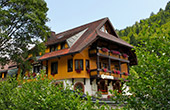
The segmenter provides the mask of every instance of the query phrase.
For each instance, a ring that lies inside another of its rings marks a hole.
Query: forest
[[[136,22],[133,26],[126,27],[126,28],[121,30],[117,30],[118,35],[124,40],[133,45],[136,46],[142,42],[142,41],[146,41],[146,40],[161,36],[170,36],[170,6],[170,2],[168,2],[164,10],[161,8],[160,8],[158,13],[157,14],[151,13],[149,18],[140,20],[140,22]]]

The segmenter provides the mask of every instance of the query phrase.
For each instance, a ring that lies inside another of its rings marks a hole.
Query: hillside
[[[152,12],[149,18],[141,20],[139,21],[141,22],[136,22],[133,26],[127,27],[126,28],[121,30],[117,30],[118,35],[124,40],[135,46],[141,42],[142,41],[144,41],[148,39],[152,39],[153,37],[166,36],[170,36],[170,2],[168,2],[165,8],[165,10],[161,9],[159,11],[157,14],[155,14]]]

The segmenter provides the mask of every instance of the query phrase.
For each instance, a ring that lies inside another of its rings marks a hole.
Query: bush
[[[20,80],[18,81],[11,78],[8,78],[6,81],[0,82],[0,108],[1,110],[10,109],[14,110],[19,109],[24,110],[24,109],[28,110],[33,109],[38,110],[40,109],[45,110],[49,109],[68,110],[82,110],[87,109],[85,110],[105,109],[109,107],[107,106],[101,106],[97,103],[93,103],[91,100],[91,96],[87,95],[87,97],[86,99],[82,99],[79,94],[70,92],[70,87],[68,86],[64,88],[63,89],[62,85],[58,85],[57,87],[51,82],[53,81],[46,78],[41,79],[43,78],[32,79],[33,81],[24,80]]]

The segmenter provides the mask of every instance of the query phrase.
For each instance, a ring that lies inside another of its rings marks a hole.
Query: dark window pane
[[[68,72],[74,71],[73,70],[73,59],[69,59],[68,62]]]
[[[79,60],[75,60],[75,68],[76,70],[80,69],[83,70],[83,60],[81,59],[77,59]]]
[[[90,69],[90,67],[89,60],[86,60],[86,70],[89,69]]]
[[[51,63],[51,74],[57,74],[58,70],[58,62],[55,62]]]
[[[64,42],[62,43],[61,44],[61,49],[65,49],[65,42]]]

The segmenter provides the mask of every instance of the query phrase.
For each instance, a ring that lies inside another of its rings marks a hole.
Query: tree
[[[128,101],[127,105],[127,109],[134,109],[138,110],[143,109],[151,109],[156,110],[160,109],[169,110],[170,108],[170,80],[169,81],[170,75],[170,68],[169,70],[170,64],[170,53],[169,55],[170,47],[169,49],[170,42],[170,38],[168,35],[167,37],[163,36],[161,37],[156,37],[144,42],[144,44],[137,48],[136,51],[138,58],[138,65],[131,68],[131,72],[130,70],[131,75],[128,80],[130,81],[125,84],[130,87],[129,91],[132,95],[127,98],[127,96],[123,101]]]
[[[5,64],[11,61],[18,62],[16,63],[22,64],[28,56],[28,54],[32,54],[34,56],[41,51],[43,51],[45,47],[44,44],[43,44],[39,42],[45,41],[45,40],[49,33],[49,29],[45,24],[48,20],[47,16],[47,12],[48,10],[46,2],[43,0],[1,0],[0,3],[0,54],[0,64]],[[29,50],[34,45],[36,49]]]

